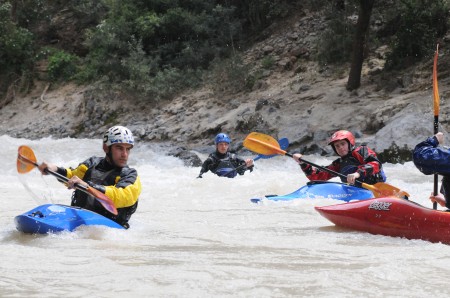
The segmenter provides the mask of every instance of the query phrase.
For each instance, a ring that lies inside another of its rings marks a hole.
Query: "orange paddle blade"
[[[436,51],[434,58],[433,69],[433,76],[432,74],[433,82],[433,89],[434,109],[434,116],[438,116],[439,114],[439,106],[440,102],[438,86],[437,71],[438,51],[438,45]]]
[[[18,173],[24,174],[30,172],[36,165],[37,167],[37,160],[33,151],[30,147],[23,145],[18,148],[17,169]]]
[[[379,182],[373,185],[362,183],[362,186],[372,192],[376,198],[383,197],[394,196],[400,198],[406,198],[407,199],[410,195],[406,192],[398,188],[386,183],[382,182]]]
[[[244,139],[243,146],[252,151],[259,154],[266,155],[282,154],[286,154],[286,151],[282,150],[277,140],[270,136],[262,133],[252,132]]]

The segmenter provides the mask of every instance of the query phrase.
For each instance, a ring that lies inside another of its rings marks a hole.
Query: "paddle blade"
[[[438,45],[437,47],[434,58],[433,69],[433,76],[432,74],[433,82],[433,89],[434,109],[434,116],[438,116],[440,107],[439,109],[440,102],[438,86],[437,71],[438,51]]]
[[[101,205],[107,210],[113,214],[117,216],[118,212],[112,200],[103,193],[91,187],[87,187],[87,192],[96,198]]]
[[[387,183],[381,182],[379,182],[373,185],[362,183],[362,186],[367,189],[372,191],[373,195],[374,194],[375,198],[384,197],[394,196],[400,198],[405,199],[409,198],[410,195],[406,192],[398,188]]]
[[[286,150],[288,148],[289,144],[289,140],[286,138],[281,138],[283,139],[279,139],[278,142],[281,149]],[[264,159],[268,159],[278,155],[278,154],[269,155],[265,155],[259,154],[254,160],[260,159],[260,158]]]
[[[37,160],[33,151],[30,147],[23,145],[18,148],[17,167],[17,171],[22,174],[30,172],[37,164],[36,162]]]
[[[280,148],[280,145],[277,140],[272,137],[268,135],[262,134],[263,133],[252,132],[244,139],[243,146],[252,151],[259,154],[266,155],[282,154],[286,154],[286,152]]]
[[[278,142],[281,149],[286,150],[288,148],[289,144],[289,140],[286,138],[281,138],[283,139],[279,139]]]

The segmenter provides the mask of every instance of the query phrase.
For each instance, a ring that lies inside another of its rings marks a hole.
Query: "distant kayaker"
[[[129,225],[128,222],[132,214],[136,211],[138,204],[138,198],[141,192],[141,183],[137,171],[127,165],[129,154],[134,145],[134,138],[132,133],[128,128],[121,126],[113,126],[107,130],[103,138],[103,149],[106,154],[106,157],[92,157],[79,164],[76,168],[65,168],[44,162],[38,167],[43,175],[49,174],[44,169],[48,169],[69,178],[67,185],[69,189],[75,189],[72,198],[71,205],[76,206],[90,210],[100,214],[113,220],[128,229]],[[112,200],[118,212],[118,215],[114,215],[108,211],[93,197],[75,188],[75,184],[92,187],[103,193]]]
[[[426,175],[438,174],[443,176],[440,193],[435,196],[431,193],[430,199],[432,202],[436,202],[443,207],[446,207],[450,209],[450,150],[438,146],[444,142],[444,134],[441,132],[438,133],[422,142],[417,144],[413,152],[413,161],[415,165],[420,171]]]
[[[211,153],[202,165],[200,173],[197,178],[202,178],[202,175],[207,172],[210,171],[215,174],[222,177],[234,178],[237,174],[242,175],[248,170],[253,171],[253,159],[247,159],[245,160],[238,157],[235,154],[228,151],[231,141],[230,137],[224,133],[219,133],[214,140],[216,148],[215,152]]]
[[[342,182],[346,182],[350,184],[355,184],[356,180],[369,184],[373,184],[386,181],[386,178],[382,169],[382,165],[374,151],[365,145],[355,147],[355,138],[353,134],[346,130],[339,130],[332,135],[328,143],[333,149],[336,154],[340,156],[340,158],[333,161],[332,164],[327,166],[328,169],[346,175],[346,179],[341,178]],[[302,156],[302,154],[297,153],[293,154],[293,158],[300,164],[301,168],[309,180],[328,180],[336,176],[330,173],[321,170],[299,160]]]

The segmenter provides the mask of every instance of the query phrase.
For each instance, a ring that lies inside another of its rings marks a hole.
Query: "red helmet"
[[[346,140],[350,143],[350,147],[356,146],[355,145],[355,139],[354,135],[350,132],[346,130],[338,130],[340,131],[336,131],[331,137],[328,143],[328,145],[332,145],[333,149],[335,147],[331,144],[334,143],[335,141],[342,140]]]

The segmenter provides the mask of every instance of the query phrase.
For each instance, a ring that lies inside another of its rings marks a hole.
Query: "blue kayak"
[[[29,211],[15,217],[15,223],[17,230],[25,233],[36,234],[42,234],[66,231],[72,231],[82,225],[100,225],[120,229],[124,229],[124,227],[113,221],[97,213],[85,209],[63,205],[55,204],[46,204],[37,207]]]
[[[263,200],[280,201],[287,201],[299,199],[314,199],[318,198],[323,199],[332,199],[345,201],[347,202],[355,200],[366,200],[374,197],[373,193],[366,189],[342,183],[338,182],[324,181],[310,181],[306,185],[291,193],[284,195],[267,195],[263,198],[252,198],[250,202],[259,203]]]

